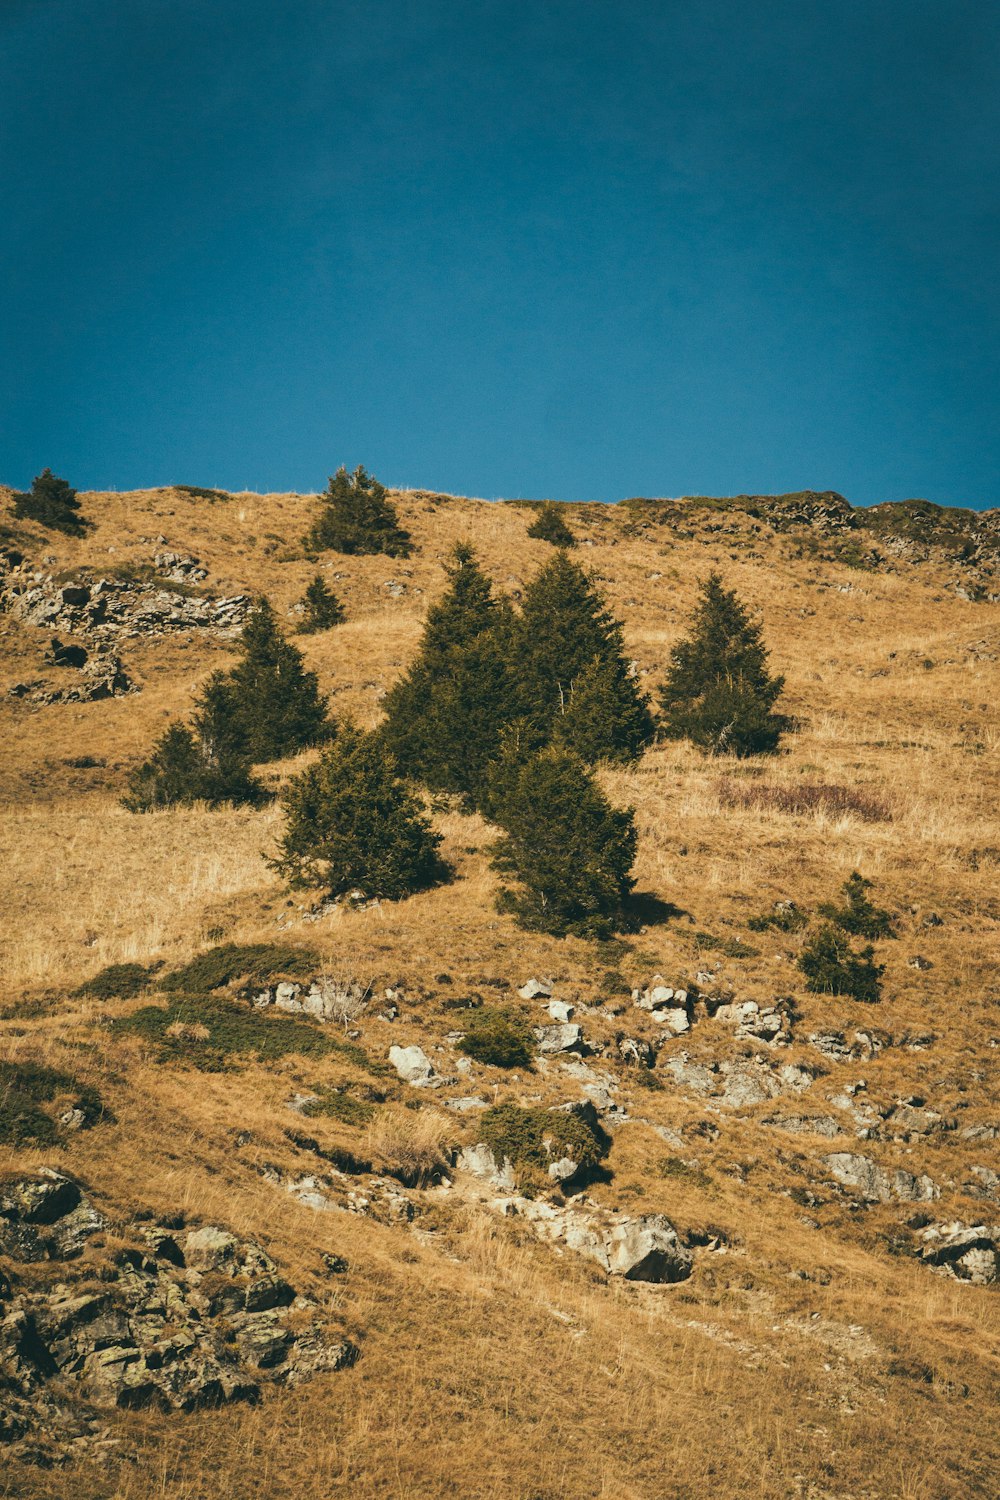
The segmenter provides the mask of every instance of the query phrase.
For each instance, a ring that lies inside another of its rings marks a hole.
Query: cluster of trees
[[[54,475],[49,468],[45,468],[33,481],[30,491],[15,494],[13,502],[13,513],[15,517],[26,519],[70,535],[82,535],[88,525],[83,517],[77,492],[64,480]]]

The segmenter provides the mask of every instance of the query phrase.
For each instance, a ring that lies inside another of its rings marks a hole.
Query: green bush
[[[806,978],[806,987],[810,992],[844,995],[863,1002],[876,1003],[881,999],[880,981],[885,967],[874,963],[874,949],[869,945],[857,953],[852,948],[848,936],[831,923],[819,929],[806,945],[797,963]]]
[[[154,746],[149,758],[129,774],[122,805],[131,812],[143,813],[171,806],[204,802],[213,807],[228,803],[239,805],[255,805],[267,800],[268,795],[264,787],[252,777],[248,761],[228,751],[212,752],[184,724],[176,723],[167,728]]]
[[[371,1069],[364,1050],[301,1018],[263,1013],[220,997],[177,995],[164,1007],[151,1004],[113,1023],[114,1030],[138,1036],[159,1045],[158,1062],[186,1062],[205,1071],[221,1071],[235,1059],[250,1058],[269,1062],[288,1055],[318,1058],[336,1051],[360,1066]]]
[[[375,1105],[343,1089],[321,1085],[314,1088],[317,1098],[303,1106],[302,1113],[308,1117],[326,1117],[351,1126],[359,1126],[368,1123],[375,1113]]]
[[[211,992],[239,980],[249,985],[265,986],[277,979],[306,979],[315,975],[321,962],[319,953],[311,947],[282,944],[259,943],[246,945],[227,943],[204,951],[185,965],[168,973],[159,984],[166,992]]]
[[[411,537],[399,524],[397,512],[388,500],[385,488],[360,465],[351,475],[342,465],[330,480],[319,517],[304,540],[307,549],[314,552],[333,550],[349,555],[384,554],[395,557],[408,557],[413,549]]]
[[[768,654],[761,638],[761,632],[733,591],[724,590],[720,574],[712,573],[703,587],[690,635],[672,648],[667,678],[661,693],[665,732],[669,738],[689,740],[713,754],[750,755],[775,751],[788,719],[772,710],[785,682],[767,672]]]
[[[81,1110],[84,1125],[93,1125],[99,1121],[104,1111],[100,1093],[90,1085],[81,1085],[71,1074],[33,1062],[0,1061],[0,1142],[16,1146],[29,1144],[50,1145],[59,1141],[60,1134],[57,1123],[41,1106],[59,1100],[65,1109]]]
[[[809,919],[807,913],[790,901],[777,902],[772,911],[748,919],[747,925],[750,930],[760,932],[772,930],[788,933],[800,931],[808,925]]]
[[[107,966],[81,985],[73,992],[75,997],[89,997],[101,1000],[130,999],[148,989],[154,976],[162,967],[162,962],[145,965],[134,962],[127,962]]]
[[[398,899],[444,880],[449,872],[437,852],[443,838],[433,830],[420,804],[397,776],[394,758],[387,754],[377,738],[346,724],[335,742],[324,751],[318,763],[309,767],[287,785],[282,799],[287,822],[274,865],[294,886],[322,886],[334,897],[360,888],[369,898]]]
[[[844,905],[838,906],[834,903],[823,903],[818,909],[820,914],[849,934],[872,939],[894,936],[894,919],[887,910],[876,907],[870,900],[867,893],[873,888],[872,882],[853,871],[841,889],[846,899]]]
[[[574,548],[577,544],[577,539],[564,520],[560,507],[552,501],[546,501],[542,505],[526,534],[531,538],[546,541],[559,548]]]
[[[526,929],[603,938],[632,925],[624,907],[634,884],[630,873],[638,842],[632,809],[613,809],[582,761],[555,746],[520,760],[512,756],[497,766],[490,796],[490,816],[501,825],[504,834],[492,847],[493,868],[515,877],[519,889],[504,888],[499,899],[500,909],[513,912]]]
[[[609,1142],[603,1132],[598,1133],[580,1113],[541,1107],[524,1108],[509,1102],[485,1110],[480,1121],[480,1140],[489,1146],[500,1165],[506,1157],[516,1167],[536,1168],[545,1171],[550,1163],[568,1156],[584,1170],[593,1170],[609,1151]]]
[[[518,1015],[495,1009],[483,1009],[475,1014],[459,1046],[464,1054],[484,1064],[506,1069],[517,1068],[532,1069],[534,1064],[534,1045],[530,1029]]]
[[[53,475],[50,469],[46,468],[33,481],[31,491],[15,494],[13,512],[16,517],[31,520],[52,529],[72,535],[81,535],[87,527],[80,513],[80,503],[76,491],[64,480]]]
[[[343,606],[328,586],[320,574],[316,574],[306,589],[302,603],[304,611],[298,630],[302,635],[321,632],[343,622],[345,616]]]

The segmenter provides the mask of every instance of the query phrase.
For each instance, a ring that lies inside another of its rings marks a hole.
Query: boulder
[[[582,1053],[584,1049],[583,1030],[578,1024],[556,1024],[535,1028],[534,1033],[538,1043],[538,1051],[543,1056],[553,1056],[568,1053]]]
[[[971,1226],[956,1221],[949,1223],[936,1223],[925,1228],[921,1236],[924,1244],[919,1256],[924,1263],[956,1278],[982,1285],[1000,1285],[1000,1226],[983,1224]]]
[[[650,1068],[654,1067],[656,1059],[656,1052],[651,1044],[642,1039],[629,1036],[621,1036],[616,1043],[619,1055],[626,1065]]]
[[[401,1079],[415,1087],[429,1086],[439,1081],[433,1065],[419,1046],[412,1045],[407,1047],[393,1046],[389,1049],[388,1056],[389,1061]]]
[[[630,1280],[666,1283],[684,1280],[691,1274],[691,1254],[681,1246],[672,1224],[663,1215],[652,1214],[621,1222],[610,1229],[605,1236],[609,1273]]]
[[[553,981],[549,979],[529,978],[517,991],[520,998],[529,1001],[537,999],[549,1000],[553,992]]]
[[[575,1011],[575,1007],[567,1002],[553,1000],[549,1002],[546,1008],[548,1014],[552,1021],[561,1024],[565,1024],[571,1021]]]
[[[865,1201],[886,1203],[896,1199],[906,1201],[930,1201],[938,1197],[940,1190],[927,1175],[916,1176],[902,1169],[886,1170],[867,1157],[854,1153],[840,1152],[825,1156],[823,1160],[838,1183],[858,1190]]]

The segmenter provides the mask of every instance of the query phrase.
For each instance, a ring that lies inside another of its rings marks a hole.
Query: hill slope
[[[610,796],[637,809],[639,890],[652,899],[647,927],[602,946],[523,933],[494,911],[489,825],[443,804],[434,813],[456,881],[401,903],[311,911],[266,865],[281,822],[275,808],[128,815],[118,803],[125,776],[212,668],[227,663],[244,598],[265,590],[287,622],[317,566],[346,607],[345,624],[299,641],[335,711],[375,725],[383,695],[413,654],[451,546],[466,539],[514,601],[552,549],[525,537],[528,509],[413,491],[393,496],[417,549],[408,561],[302,554],[315,496],[225,495],[179,489],[81,497],[94,528],[79,540],[9,522],[2,590],[4,999],[0,1008],[0,1065],[50,1067],[64,1080],[37,1088],[52,1138],[0,1145],[0,1292],[10,1396],[0,1494],[77,1497],[203,1496],[286,1495],[562,1497],[984,1497],[996,1494],[995,1403],[1000,1361],[1000,1103],[1000,909],[998,517],[885,507],[859,514],[833,494],[568,507],[566,514],[651,690],[712,566],[758,613],[797,728],[773,761],[708,761],[681,744],[656,745],[635,768],[600,773]],[[760,924],[784,901],[811,917],[857,868],[896,917],[896,937],[876,945],[886,971],[880,1007],[805,992],[796,962],[804,933]],[[113,1301],[72,1313],[75,1328],[124,1317],[138,1275],[174,1308],[133,1408],[93,1374],[115,1339],[52,1371],[31,1360],[24,1307],[54,1348],[53,1285]],[[588,1101],[606,1154],[584,1189],[560,1194],[537,1169],[496,1183],[478,1143],[485,1106],[508,1102],[534,1110]],[[481,1011],[503,1007],[530,1028],[553,1026],[548,988],[583,1036],[513,1072],[464,1057],[462,1039]],[[11,1187],[44,1169],[66,1173],[98,1219],[69,1260],[51,1238],[64,1219],[46,1209],[49,1259],[24,1255],[31,1214]],[[209,1338],[225,1381],[260,1387],[258,1397],[212,1410],[164,1411],[167,1367],[190,1335],[205,1373]],[[606,1273],[606,1238],[665,1216],[678,1232],[665,1283]],[[85,702],[86,669],[52,662],[51,636],[117,662],[126,680]],[[183,1246],[210,1225],[262,1249],[277,1270],[246,1272],[248,1250],[204,1264]],[[685,1031],[636,1002],[655,977],[684,992]],[[280,1309],[291,1339],[251,1381],[245,1340],[275,1333]],[[388,1059],[390,1047],[419,1047],[434,1071],[428,1086],[406,1083]],[[253,1313],[259,1277],[281,1277],[297,1298]],[[227,944],[254,948],[169,980],[195,957]],[[148,1263],[151,1228],[179,1240],[178,1257]],[[146,967],[132,974],[88,995],[87,981],[120,963]],[[11,1070],[0,1082],[0,1126],[10,1129]]]

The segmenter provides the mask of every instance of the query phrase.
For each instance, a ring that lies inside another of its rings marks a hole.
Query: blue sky
[[[1000,506],[1000,8],[991,0],[658,0],[419,0],[298,0],[0,0],[0,481],[23,487],[46,464],[84,489],[178,482],[258,489],[319,489],[338,465],[364,463],[386,482],[485,495],[584,499],[834,487],[858,505],[918,495],[942,503]]]

